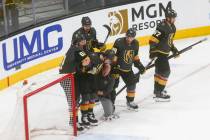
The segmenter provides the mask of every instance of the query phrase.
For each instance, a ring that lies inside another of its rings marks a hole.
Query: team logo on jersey
[[[124,54],[124,61],[129,64],[133,62],[134,54],[134,50],[126,50]]]
[[[126,9],[124,9],[122,10],[110,12],[108,13],[109,21],[111,22],[109,22],[111,29],[112,30],[110,35],[112,36],[125,33],[128,29],[128,10]]]

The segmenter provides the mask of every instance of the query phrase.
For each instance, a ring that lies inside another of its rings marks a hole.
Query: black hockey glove
[[[92,40],[92,46],[94,46],[94,47],[99,49],[103,47],[104,45],[105,44],[97,41],[99,40]]]
[[[106,44],[99,42],[98,41],[98,45],[100,48],[104,46]]]
[[[179,57],[179,52],[177,48],[175,47],[174,46],[171,50],[173,54],[174,56],[175,54],[175,58]]]
[[[135,76],[135,82],[138,83],[140,79],[140,73],[136,73]]]
[[[135,67],[139,69],[140,74],[144,74],[146,71],[146,69],[140,61],[135,61],[134,64]]]
[[[150,53],[149,58],[151,59],[155,59],[153,58],[157,57],[155,53]]]

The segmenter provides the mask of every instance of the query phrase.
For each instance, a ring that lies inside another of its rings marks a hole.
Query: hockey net
[[[6,130],[11,134],[7,134],[7,140],[35,140],[58,139],[62,140],[62,138],[66,140],[66,139],[70,139],[77,135],[76,124],[76,111],[74,87],[74,78],[72,74],[66,75],[55,75],[50,78],[44,78],[38,82],[33,83],[21,89],[17,96],[17,103],[13,119],[10,122],[10,130]]]

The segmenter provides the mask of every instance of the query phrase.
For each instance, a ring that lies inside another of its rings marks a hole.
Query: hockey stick
[[[116,94],[117,97],[127,86],[126,85],[122,87]],[[154,57],[146,66],[145,69],[147,70],[150,65],[152,64],[155,59]],[[134,75],[138,76],[140,75],[140,72],[139,72]]]
[[[106,50],[106,46],[105,45],[107,41],[109,36],[110,36],[111,32],[111,28],[107,25],[106,24],[102,26],[105,27],[108,31],[107,35],[103,43],[104,45],[100,48],[100,52],[102,52]]]
[[[179,55],[184,53],[190,50],[195,46],[198,44],[199,44],[209,39],[207,38],[205,38],[201,40],[183,49],[179,51]],[[148,70],[154,67],[155,65],[156,64],[152,64],[155,59],[152,59],[148,64],[146,67],[146,70]],[[116,94],[117,97],[127,86],[126,85],[122,87]],[[168,59],[169,60],[177,56],[176,54],[173,54],[169,56]],[[135,75],[139,75],[141,73],[139,72]]]
[[[179,51],[179,55],[184,53],[190,50],[195,46],[209,39],[207,38],[205,38],[201,40],[183,49]],[[169,56],[168,59],[169,60],[177,56],[176,54],[173,54]],[[155,64],[153,64],[151,65],[146,69],[149,69],[155,66]]]
[[[104,41],[104,43],[105,45],[107,41],[109,36],[110,36],[111,32],[111,28],[106,24],[102,26],[105,27],[108,31],[107,35]]]

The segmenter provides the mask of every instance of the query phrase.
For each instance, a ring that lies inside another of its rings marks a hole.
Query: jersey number
[[[161,34],[161,32],[157,30],[156,30],[154,34],[154,36],[159,37]]]
[[[83,57],[87,54],[86,53],[82,51],[83,52],[81,52],[78,54]]]

